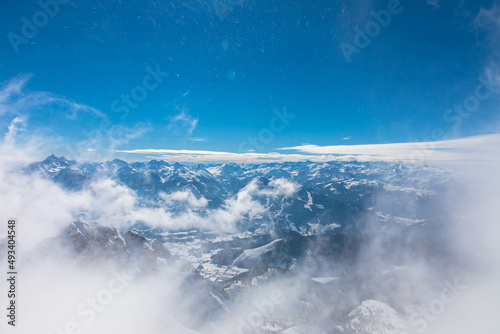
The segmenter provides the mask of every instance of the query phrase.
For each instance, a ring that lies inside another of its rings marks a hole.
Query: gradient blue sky
[[[135,150],[144,149],[195,150],[241,152],[241,143],[269,128],[274,116],[273,109],[286,110],[296,116],[280,131],[274,131],[273,138],[252,149],[259,153],[272,152],[284,147],[296,147],[304,144],[325,145],[350,145],[426,141],[498,133],[500,121],[498,91],[487,98],[456,127],[455,111],[443,118],[447,110],[473,96],[482,76],[498,80],[498,38],[500,34],[500,7],[496,1],[409,1],[401,0],[402,13],[392,15],[391,22],[348,62],[339,47],[341,43],[354,44],[356,28],[363,30],[372,17],[370,11],[386,10],[390,1],[282,0],[278,1],[240,0],[132,1],[128,0],[82,1],[61,1],[58,12],[39,28],[36,35],[19,44],[17,53],[10,40],[14,33],[22,37],[23,16],[32,22],[35,14],[43,9],[35,0],[3,0],[0,5],[0,80],[3,84],[0,96],[0,128],[5,134],[16,117],[23,136],[36,135],[74,146],[87,140],[87,135],[98,129],[105,139],[95,144],[97,149]],[[112,103],[142,83],[149,66],[170,74],[126,115],[113,111]],[[64,154],[65,150],[57,145],[50,149],[57,154]],[[106,139],[113,125],[115,129],[112,140]],[[431,136],[436,129],[443,131],[436,139]]]

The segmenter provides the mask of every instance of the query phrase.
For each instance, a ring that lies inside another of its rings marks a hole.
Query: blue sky
[[[7,1],[0,4],[0,128],[9,138],[15,135],[19,143],[37,139],[45,143],[43,151],[78,158],[81,152],[122,151],[121,157],[133,159],[132,150],[172,150],[267,154],[273,152],[308,153],[306,146],[358,145],[438,141],[500,132],[499,101],[500,78],[498,68],[500,25],[500,3],[493,1],[396,1],[302,1],[215,0],[205,1],[73,1],[63,0]],[[389,13],[391,21],[381,25],[372,13]],[[364,34],[370,44],[356,44],[356,38]],[[346,57],[345,45],[357,49]],[[456,109],[465,103],[471,111]]]

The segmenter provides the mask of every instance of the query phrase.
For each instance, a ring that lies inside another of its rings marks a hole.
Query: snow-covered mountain
[[[157,161],[130,163],[118,160],[102,163],[81,163],[52,155],[43,161],[30,164],[20,172],[27,176],[40,177],[53,181],[70,194],[88,191],[94,195],[101,189],[95,184],[111,181],[126,190],[137,201],[125,208],[139,212],[128,224],[109,226],[104,218],[94,221],[76,220],[55,236],[40,243],[30,256],[34,261],[39,257],[79,263],[83,266],[102,265],[123,268],[142,276],[159,275],[161,283],[154,290],[170,285],[175,276],[175,290],[188,301],[183,307],[194,310],[190,317],[179,322],[185,332],[214,333],[410,333],[408,310],[425,302],[421,297],[427,292],[419,285],[423,277],[436,283],[456,273],[459,255],[452,253],[439,231],[439,222],[445,214],[442,194],[457,184],[448,171],[432,167],[416,167],[386,162],[351,162],[260,164],[234,164],[192,165]],[[158,220],[166,219],[169,224],[146,221],[142,210],[147,210]],[[221,223],[232,224],[233,229],[220,229]],[[258,323],[247,317],[258,313]],[[416,269],[422,276],[415,276]],[[272,299],[278,293],[281,298]]]
[[[133,231],[128,231],[124,233],[120,233],[116,228],[109,227],[94,223],[92,224],[78,221],[70,224],[62,233],[55,237],[44,241],[40,245],[37,249],[37,252],[48,256],[57,256],[58,253],[63,254],[70,254],[70,256],[84,262],[91,262],[95,260],[105,260],[125,266],[131,267],[135,266],[138,271],[147,271],[156,269],[162,266],[167,266],[173,264],[173,260],[172,255],[162,243],[155,239],[149,239]]]
[[[170,194],[184,192],[204,205],[196,209],[202,212],[223,208],[245,191],[254,191],[250,196],[265,208],[266,214],[259,213],[252,216],[243,215],[237,225],[240,231],[254,231],[263,229],[267,232],[295,231],[305,235],[326,233],[334,231],[348,231],[355,232],[369,223],[379,229],[387,225],[412,226],[429,226],[440,216],[438,195],[444,191],[451,181],[447,172],[436,168],[404,166],[398,163],[378,162],[351,162],[260,164],[241,165],[233,163],[209,165],[184,165],[177,163],[172,164],[162,161],[128,163],[117,159],[103,163],[80,163],[51,155],[43,161],[31,164],[23,172],[30,174],[34,173],[50,179],[69,190],[75,191],[83,189],[93,182],[105,179],[111,179],[135,192],[143,205],[151,207],[169,205],[161,200]],[[181,212],[187,209],[177,202],[168,209]]]

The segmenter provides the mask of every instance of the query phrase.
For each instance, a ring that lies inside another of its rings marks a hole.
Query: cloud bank
[[[149,149],[117,150],[116,152],[128,154],[134,159],[133,155],[154,159],[161,159],[169,161],[196,162],[209,162],[230,161],[246,163],[309,161],[318,162],[351,160],[368,161],[399,161],[412,163],[435,162],[451,162],[473,160],[479,161],[492,159],[490,152],[500,146],[500,134],[492,134],[442,141],[381,144],[359,145],[335,145],[329,146],[307,145],[280,148],[276,150],[285,151],[295,151],[300,153],[235,153],[219,151],[162,149]]]

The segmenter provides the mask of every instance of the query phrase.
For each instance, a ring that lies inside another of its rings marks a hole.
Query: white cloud
[[[170,119],[170,123],[168,126],[169,129],[176,132],[186,133],[189,137],[195,129],[198,123],[198,119],[193,117],[189,115],[189,111],[184,108],[179,113],[169,118]]]
[[[188,141],[197,142],[207,142],[208,140],[208,138],[200,137],[191,137],[187,138]]]
[[[38,159],[42,159],[48,155],[50,151],[47,150],[47,147],[59,144],[55,138],[41,137],[35,134],[31,134],[27,135],[25,130],[27,119],[25,116],[16,116],[10,122],[7,130],[1,138],[0,141],[0,175],[14,169],[19,168],[25,164]]]
[[[320,162],[340,160],[380,161],[427,162],[445,162],[472,159],[490,159],[490,152],[500,145],[500,134],[492,134],[444,141],[382,144],[354,145],[342,145],[322,146],[307,144],[293,147],[277,148],[282,151],[297,151],[301,153],[235,153],[219,151],[191,150],[156,149],[119,150],[115,152],[143,155],[147,158],[161,159],[170,161],[195,162],[230,161],[252,163],[296,161],[307,161]]]
[[[23,130],[22,126],[25,124],[25,118],[20,116],[13,119],[8,127],[8,132],[6,133],[4,138],[5,140],[6,145],[12,145],[14,142],[15,137],[18,132]]]
[[[168,207],[163,206],[159,208],[138,208],[132,211],[133,220],[140,220],[152,226],[160,226],[167,229],[178,229],[197,228],[213,230],[220,232],[232,232],[236,231],[236,226],[240,221],[246,217],[250,218],[264,215],[268,213],[268,208],[261,203],[261,199],[280,197],[286,198],[295,194],[300,188],[300,186],[292,182],[282,179],[277,179],[272,181],[266,186],[262,186],[255,180],[249,183],[234,196],[226,200],[224,204],[219,208],[212,210],[205,210],[208,202],[204,197],[196,198],[190,191],[185,191],[175,192],[171,194],[162,194],[161,197],[168,203],[175,201],[187,203],[191,206],[184,206],[185,210],[178,214],[169,211]]]
[[[25,251],[43,239],[55,235],[78,215],[85,214],[87,218],[106,225],[127,226],[140,219],[150,225],[173,229],[200,228],[221,231],[233,231],[236,225],[245,218],[264,216],[269,213],[266,206],[267,198],[292,196],[300,189],[299,185],[283,179],[273,179],[266,187],[256,181],[251,182],[234,196],[228,199],[221,208],[207,211],[207,199],[195,197],[190,191],[179,191],[162,197],[167,201],[185,203],[192,208],[177,214],[169,211],[168,207],[146,208],[139,205],[137,193],[111,180],[104,180],[91,184],[89,188],[78,192],[68,192],[51,182],[37,177],[18,175],[0,167],[0,219],[4,221],[13,216],[19,220],[19,241]],[[24,305],[31,305],[22,312],[29,318],[40,320],[35,324],[48,332],[60,329],[69,320],[74,319],[77,305],[100,291],[106,282],[95,282],[97,276],[77,269],[68,276],[53,277],[52,272],[41,266],[36,276],[27,275],[20,290],[27,292]],[[458,217],[472,217],[461,223],[456,223],[460,244],[479,248],[494,264],[493,270],[498,270],[499,250],[496,240],[499,231],[495,219],[498,215],[498,182],[496,176],[497,166],[491,166],[473,161],[475,165],[465,169],[464,174],[473,176],[475,188],[467,196],[468,207],[462,202],[451,204]],[[178,286],[172,284],[173,276],[159,276],[144,280],[143,289],[131,283],[130,289],[115,298],[121,302],[113,303],[99,319],[87,328],[95,334],[116,329],[116,321],[123,318],[124,310],[130,310],[131,314],[139,315],[155,326],[153,314],[181,310],[189,315],[189,309],[182,308],[182,300],[176,295],[169,294]],[[498,294],[498,276],[496,272],[472,284],[460,299],[432,324],[438,333],[454,332],[458,333],[467,332],[475,328],[482,328],[484,332],[495,332],[499,326],[494,320],[494,307]],[[498,134],[435,143],[434,150],[453,153],[465,156],[490,155],[490,159],[499,159]],[[353,145],[357,153],[378,154],[382,157],[393,156],[413,147],[408,144],[369,145]],[[338,150],[328,146],[302,145],[302,149],[311,147],[322,152]],[[244,307],[240,313],[232,314],[233,319],[244,318],[253,311]],[[117,327],[127,334],[135,324],[122,323]],[[67,264],[59,262],[53,265],[65,274],[69,271]],[[139,313],[152,299],[155,306],[144,313]],[[466,329],[456,324],[456,319],[463,319],[469,323]],[[169,332],[182,333],[182,329],[157,326]],[[253,296],[242,298],[242,303],[250,306]],[[1,151],[0,166],[6,161],[5,151]],[[171,289],[166,291],[163,284],[167,278]],[[12,124],[12,131],[21,124],[18,120]],[[55,310],[57,316],[52,320],[49,313]],[[39,308],[48,302],[51,309]],[[294,306],[290,305],[287,314],[292,314]],[[277,288],[286,291],[282,282]],[[332,304],[326,311],[336,310]],[[28,324],[31,331],[38,329]],[[208,156],[219,153],[209,151]],[[473,317],[463,317],[472,312]],[[163,289],[151,289],[152,285]],[[335,158],[325,153],[324,157]],[[45,288],[40,290],[40,281]],[[482,270],[477,276],[483,275]]]
[[[30,249],[43,239],[53,236],[70,223],[78,219],[90,222],[96,221],[104,225],[127,228],[139,221],[155,226],[171,229],[201,228],[223,232],[235,231],[237,223],[246,217],[253,217],[266,214],[268,209],[261,203],[266,203],[266,198],[289,197],[297,192],[301,186],[283,179],[273,180],[266,186],[253,181],[239,191],[235,196],[230,198],[218,209],[208,209],[208,200],[203,197],[197,197],[189,190],[182,190],[167,194],[159,194],[163,203],[158,207],[147,207],[140,205],[140,199],[134,191],[109,179],[99,180],[80,191],[66,191],[56,184],[35,174],[27,175],[16,173],[25,161],[14,164],[4,157],[0,162],[0,200],[0,219],[4,221],[12,217],[23,223],[20,232],[24,246]],[[17,150],[29,155],[33,151],[16,148],[9,152],[4,143],[1,147],[1,157],[10,156],[12,152]]]
[[[475,23],[477,27],[484,29],[492,33],[500,33],[500,8],[496,5],[489,9],[481,8],[481,9],[476,17]]]
[[[266,153],[235,153],[219,151],[193,150],[152,149],[136,149],[134,150],[115,150],[119,153],[136,154],[144,155],[148,159],[160,159],[168,161],[189,162],[209,162],[228,161],[248,163],[253,163],[293,161],[303,161],[307,160],[316,161],[327,161],[329,158],[325,156],[318,156],[294,154]]]
[[[6,159],[13,161],[16,156],[21,160],[27,161],[22,155],[30,150],[29,156],[34,159],[39,159],[51,153],[58,153],[71,159],[84,160],[108,160],[112,158],[113,150],[148,132],[151,128],[150,124],[140,122],[130,127],[119,124],[111,124],[105,115],[95,108],[81,104],[64,97],[48,92],[31,91],[26,88],[33,75],[19,75],[0,84],[0,114],[11,121],[2,141],[2,151],[10,151]],[[56,114],[63,114],[62,118],[77,120],[85,114],[93,116],[94,120],[101,122],[92,129],[81,129],[86,139],[76,143],[71,143],[56,133],[65,124],[63,119],[56,127],[48,128],[37,127],[29,129],[28,119],[33,118],[41,114],[47,117],[52,117]]]
[[[269,187],[259,192],[262,195],[270,197],[283,197],[287,198],[292,196],[297,193],[300,189],[300,185],[294,183],[282,178],[278,179],[274,179],[269,183]]]
[[[3,167],[0,174],[0,186],[3,190],[0,194],[0,218],[5,221],[10,218],[16,218],[20,223],[20,239],[24,246],[29,249],[45,238],[53,236],[72,222],[80,218],[89,221],[99,221],[105,225],[120,226],[132,223],[129,214],[137,208],[137,198],[135,193],[128,188],[117,184],[111,180],[101,180],[92,184],[88,189],[76,192],[67,191],[50,181],[36,175],[23,175]]]
[[[20,75],[13,78],[2,84],[0,91],[0,106],[2,106],[8,102],[14,97],[19,96],[24,88],[31,77],[31,75]],[[5,108],[0,108],[0,114],[6,112]]]
[[[233,231],[238,223],[245,215],[251,218],[257,216],[263,215],[267,212],[267,208],[259,202],[259,198],[270,198],[281,197],[286,198],[291,196],[301,189],[299,185],[284,179],[276,179],[271,181],[267,187],[261,187],[255,180],[251,182],[239,191],[237,195],[227,201],[221,208],[214,211],[208,216],[209,220],[213,221],[217,226],[226,228],[221,231]]]
[[[410,161],[465,161],[472,158],[477,159],[491,158],[490,153],[500,147],[500,134],[493,134],[450,140],[431,142],[398,143],[384,144],[354,145],[335,145],[329,146],[307,145],[298,146],[294,147],[280,148],[280,150],[294,150],[310,154],[335,155],[354,155],[364,160]]]
[[[171,193],[159,193],[159,197],[168,205],[173,205],[186,204],[189,208],[193,208],[197,209],[206,207],[208,204],[208,200],[203,197],[196,198],[192,192],[185,190],[183,191],[178,191]]]
[[[260,201],[269,198],[281,197],[286,198],[294,195],[301,188],[298,184],[282,179],[274,179],[266,186],[262,186],[256,181],[251,182],[243,188],[234,196],[226,200],[224,204],[219,208],[211,210],[207,210],[208,200],[203,197],[197,197],[191,192],[187,190],[178,191],[168,194],[164,193],[160,194],[163,204],[156,208],[139,206],[137,195],[127,188],[120,186],[109,180],[92,185],[91,193],[83,196],[86,204],[82,206],[88,212],[88,217],[110,225],[127,227],[138,221],[142,221],[151,226],[177,230],[196,228],[206,229],[221,232],[235,232],[236,224],[246,217],[253,217],[265,215],[269,210]],[[183,209],[178,212],[179,207]]]
[[[77,103],[67,98],[50,92],[29,91],[25,88],[33,75],[19,75],[4,82],[0,87],[0,115],[5,114],[13,114],[20,115],[27,114],[38,111],[43,107],[62,108],[67,112],[65,117],[73,119],[77,118],[79,113],[88,113],[98,117],[105,117],[105,115],[95,108],[85,105]]]

